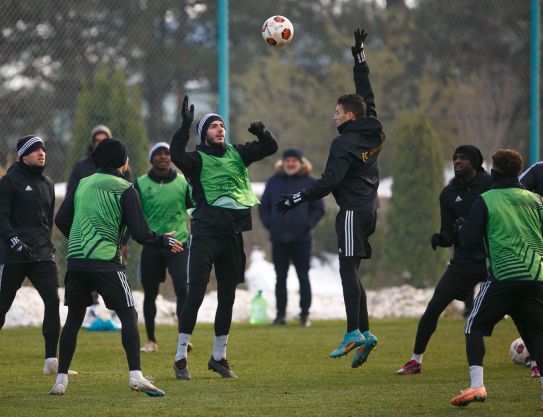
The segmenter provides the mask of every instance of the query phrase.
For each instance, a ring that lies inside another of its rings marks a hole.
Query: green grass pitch
[[[189,356],[192,381],[177,381],[171,369],[178,335],[174,326],[159,326],[157,330],[160,352],[151,354],[142,353],[143,374],[153,376],[157,386],[166,391],[165,398],[150,398],[143,394],[133,394],[128,388],[126,363],[120,340],[120,334],[80,332],[78,346],[72,366],[81,375],[71,378],[65,397],[47,396],[55,378],[41,375],[43,343],[40,330],[36,328],[7,329],[0,332],[0,416],[20,417],[29,416],[81,417],[86,416],[417,416],[518,416],[540,415],[541,381],[529,377],[530,369],[512,364],[508,356],[509,345],[518,335],[509,319],[499,323],[492,337],[486,339],[485,381],[488,393],[486,404],[475,403],[462,410],[449,405],[450,399],[469,384],[463,337],[463,322],[457,319],[442,318],[425,356],[423,376],[398,377],[394,373],[410,356],[417,323],[414,319],[372,320],[372,330],[379,338],[379,344],[370,356],[368,363],[355,370],[350,368],[351,356],[333,360],[326,357],[340,341],[344,331],[344,322],[316,322],[307,330],[294,323],[282,327],[233,325],[229,342],[229,361],[240,379],[224,380],[206,368],[212,350],[213,332],[211,325],[198,324],[192,339],[194,350]]]

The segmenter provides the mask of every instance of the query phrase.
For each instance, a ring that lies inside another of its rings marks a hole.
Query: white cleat
[[[165,394],[165,392],[159,389],[152,384],[149,380],[144,377],[139,378],[129,378],[129,386],[131,390],[144,393],[150,396],[155,397],[163,397]]]
[[[157,352],[158,350],[158,344],[155,342],[150,340],[146,342],[140,349],[141,352],[149,352],[147,353]]]
[[[43,371],[43,375],[57,375],[58,371],[58,360],[55,358],[51,359],[46,359],[44,364]],[[69,370],[68,373],[69,376],[76,376],[78,375],[77,371]]]
[[[55,384],[52,388],[49,393],[51,395],[64,395],[66,390],[66,386],[63,384]]]

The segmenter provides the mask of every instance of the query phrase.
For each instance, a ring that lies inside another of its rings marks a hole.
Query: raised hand
[[[352,54],[354,58],[361,62],[365,61],[364,48],[364,42],[368,34],[364,29],[359,29],[357,28],[354,32],[354,37],[355,39],[354,46],[351,47]]]
[[[252,134],[256,136],[263,134],[265,130],[265,125],[260,121],[259,120],[251,122],[250,126],[247,130]]]
[[[190,126],[192,123],[194,119],[194,105],[190,105],[190,110],[188,104],[189,99],[187,95],[185,95],[183,100],[181,112],[181,115],[183,123]]]

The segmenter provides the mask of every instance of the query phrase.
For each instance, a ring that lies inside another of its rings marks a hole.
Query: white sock
[[[414,352],[411,359],[420,363],[422,363],[423,355],[424,354],[416,354]]]
[[[483,367],[481,366],[470,366],[469,368],[471,383],[471,388],[479,388],[484,386],[483,377]]]
[[[228,335],[223,335],[221,336],[215,336],[214,341],[213,359],[217,361],[221,360],[222,359],[226,359],[226,351],[227,345]]]
[[[531,369],[532,368],[537,366],[537,362],[533,360],[531,360],[530,365]]]
[[[177,350],[175,357],[175,361],[177,361],[183,359],[187,357],[187,350],[188,346],[191,336],[191,334],[179,333],[178,343]]]
[[[65,386],[65,388],[68,384],[68,376],[67,374],[59,373],[56,378],[55,385],[61,384]]]
[[[129,378],[138,379],[142,379],[143,377],[142,371],[140,370],[133,370],[129,371]]]

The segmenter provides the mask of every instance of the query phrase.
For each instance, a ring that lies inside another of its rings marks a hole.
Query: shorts
[[[188,255],[186,246],[184,251],[180,253],[172,253],[168,248],[154,248],[147,246],[143,246],[140,259],[141,284],[152,284],[164,282],[166,278],[166,268],[174,282],[186,283],[187,259]]]
[[[108,309],[115,310],[134,306],[134,301],[129,283],[124,270],[95,271],[67,270],[65,277],[65,293],[64,304],[69,307],[86,307],[93,304],[92,292],[95,291],[101,295]]]
[[[368,238],[375,232],[377,217],[377,210],[345,210],[341,209],[336,217],[336,231],[338,243],[338,253],[340,257],[359,257],[363,259],[370,259],[372,254],[372,250]]]
[[[485,282],[488,278],[488,271],[484,261],[481,262],[461,261],[454,259],[451,261],[442,277],[437,284],[435,289],[435,293],[439,293],[456,300],[464,301],[478,283]]]
[[[244,278],[246,261],[244,250],[243,238],[241,233],[221,236],[191,235],[188,241],[187,278],[187,284],[208,284],[212,266],[215,266],[215,273],[218,283],[222,282],[227,283],[236,284],[244,282]]]

